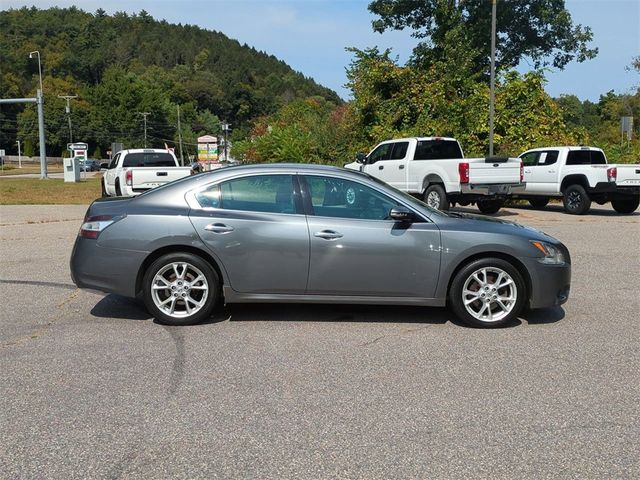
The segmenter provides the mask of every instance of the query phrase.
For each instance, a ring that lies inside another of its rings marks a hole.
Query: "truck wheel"
[[[101,195],[103,198],[108,196],[106,190],[104,181],[104,177],[101,181]]]
[[[116,180],[115,184],[115,188],[116,196],[120,197],[121,195],[122,197],[122,192],[120,186],[119,180]]]
[[[527,290],[524,282],[518,270],[510,262],[497,258],[484,258],[473,261],[465,266],[455,275],[448,293],[448,300],[449,306],[459,319],[469,325],[479,327],[500,327],[512,322],[519,314],[527,300]]]
[[[504,200],[498,200],[492,199],[490,200],[480,200],[476,202],[477,206],[481,213],[486,214],[494,214],[498,212],[504,205]]]
[[[539,209],[543,208],[549,203],[550,199],[549,197],[538,197],[533,199],[529,199],[529,202],[532,207]]]
[[[145,273],[143,281],[143,296],[145,304],[150,313],[162,324],[178,326],[196,324],[210,317],[217,302],[220,297],[220,292],[218,276],[209,263],[200,257],[189,253],[171,253],[161,257],[152,263]]]
[[[582,215],[588,212],[591,205],[591,201],[585,189],[581,185],[576,184],[568,186],[564,192],[563,201],[565,211],[570,214],[578,215]]]
[[[447,211],[449,208],[449,202],[445,190],[442,185],[438,184],[431,184],[426,190],[424,194],[424,202],[429,206],[436,209],[443,211]]]
[[[627,197],[619,197],[611,199],[611,203],[615,211],[622,214],[628,214],[633,213],[637,209],[640,204],[640,196],[629,196]]]

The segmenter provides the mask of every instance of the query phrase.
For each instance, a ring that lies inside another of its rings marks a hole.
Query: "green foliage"
[[[482,155],[488,153],[488,118],[489,88],[474,71],[473,58],[475,53],[461,42],[450,42],[447,47],[447,54],[426,71],[414,65],[402,67],[386,53],[373,49],[363,51],[353,50],[356,56],[348,72],[349,84],[354,96],[353,104],[356,112],[356,130],[363,132],[369,146],[388,138],[407,136],[452,136],[459,139],[469,155]],[[541,73],[531,72],[524,75],[509,72],[499,78],[496,94],[496,110],[494,136],[495,151],[500,154],[517,155],[527,148],[550,143],[574,143],[577,139],[577,132],[570,132],[564,125],[560,108],[544,91],[544,78]],[[454,29],[449,35],[457,35]]]
[[[28,58],[30,51],[39,50],[41,54],[45,96],[45,115],[48,154],[58,155],[66,148],[69,136],[67,116],[64,112],[64,102],[56,97],[61,94],[77,94],[71,105],[74,140],[88,141],[91,150],[99,146],[104,152],[114,142],[122,142],[131,147],[143,146],[143,118],[136,112],[148,112],[148,145],[163,146],[165,142],[174,144],[177,139],[177,105],[183,106],[182,131],[184,142],[195,144],[196,137],[201,133],[217,134],[221,118],[245,132],[251,119],[273,113],[293,100],[316,95],[337,104],[341,102],[335,93],[294,71],[282,61],[228,38],[221,33],[187,25],[172,25],[164,21],[156,21],[145,11],[132,15],[122,12],[109,16],[101,9],[91,14],[74,7],[39,10],[34,7],[0,11],[0,97],[33,97],[38,81],[38,62]],[[16,139],[37,141],[37,122],[33,105],[2,106],[0,113],[0,140],[3,145],[15,145]],[[196,145],[186,145],[194,154]]]
[[[598,103],[587,101],[582,102],[574,96],[563,96],[556,100],[561,107],[566,124],[575,131],[583,131],[588,132],[589,142],[584,142],[604,149],[610,163],[640,163],[640,127],[638,123],[640,118],[640,87],[637,87],[635,93],[621,94],[616,94],[612,91],[600,96]],[[623,116],[634,116],[634,129],[631,141],[627,141],[626,137],[622,139],[620,119]]]
[[[597,55],[597,49],[587,48],[593,36],[590,28],[574,24],[563,0],[500,0],[497,5],[497,64],[500,69],[514,68],[524,58],[530,59],[536,69],[549,64],[561,69],[572,60],[583,61]],[[373,29],[380,32],[390,29],[411,29],[415,38],[424,39],[414,50],[415,63],[428,65],[444,58],[444,52],[449,41],[448,32],[459,27],[475,52],[473,60],[477,67],[477,71],[486,71],[490,54],[489,33],[491,29],[491,0],[423,0],[419,1],[397,0],[374,0],[369,5],[369,10],[379,17],[373,21]]]

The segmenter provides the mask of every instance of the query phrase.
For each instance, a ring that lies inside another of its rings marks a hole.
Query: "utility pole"
[[[225,120],[221,125],[222,130],[224,135],[224,158],[225,162],[228,161],[228,148],[227,143],[228,145],[227,137],[230,125]]]
[[[496,6],[497,0],[492,0],[492,11],[491,34],[491,61],[490,84],[490,99],[489,122],[489,156],[493,156],[494,152],[494,127],[495,105],[495,52],[496,44],[495,46],[496,32]]]
[[[148,147],[147,146],[147,116],[151,114],[150,112],[137,112],[144,117],[144,148]]]
[[[18,153],[19,164],[19,168],[22,168],[21,163],[21,143],[18,139],[17,141]]]
[[[69,129],[70,139],[70,143],[73,143],[72,134],[72,124],[70,112],[70,100],[79,97],[76,95],[58,95],[58,98],[61,98],[66,100],[66,104],[65,111],[68,117]]]
[[[183,150],[182,139],[181,127],[180,118],[180,107],[181,106],[177,105],[177,117],[178,129],[179,141],[180,157],[181,165],[184,166]]]

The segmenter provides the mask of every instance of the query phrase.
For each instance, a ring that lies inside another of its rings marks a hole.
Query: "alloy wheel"
[[[462,291],[462,298],[466,311],[476,319],[485,322],[496,322],[501,320],[511,312],[516,304],[518,292],[514,279],[505,271],[496,267],[483,267],[473,272],[465,281]]]
[[[175,318],[183,318],[191,316],[198,312],[205,306],[209,293],[209,286],[206,278],[202,271],[187,262],[173,262],[164,266],[155,274],[151,286],[151,297],[156,307],[165,314]]]

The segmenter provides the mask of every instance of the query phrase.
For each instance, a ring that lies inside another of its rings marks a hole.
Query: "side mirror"
[[[355,159],[357,163],[364,164],[366,160],[366,156],[364,153],[360,152],[358,152],[357,154],[356,152],[356,157]]]
[[[105,162],[104,163],[100,163],[100,168],[103,169],[108,169],[109,165],[109,163]]]
[[[391,209],[389,213],[390,218],[396,221],[406,222],[410,222],[414,219],[414,215],[412,211],[407,208],[403,206],[398,206]]]

